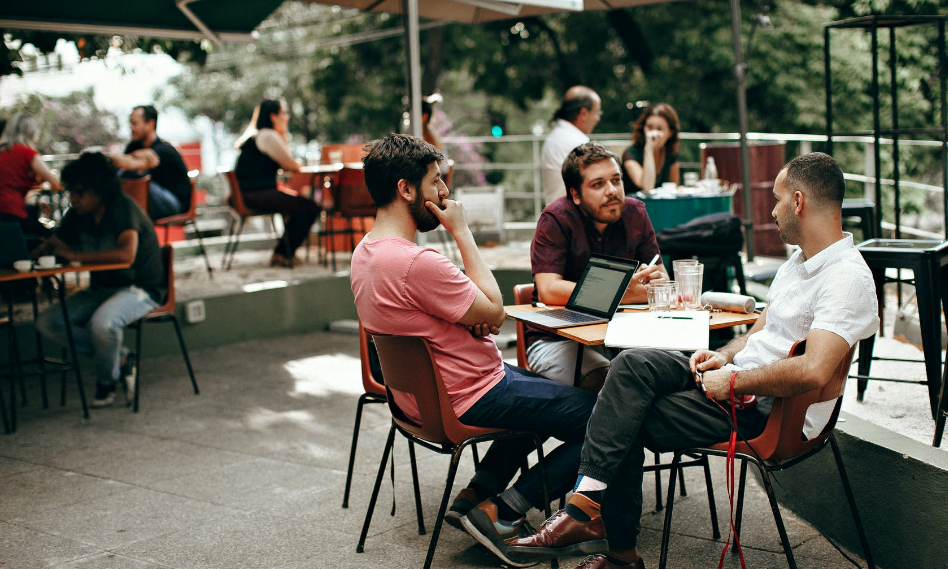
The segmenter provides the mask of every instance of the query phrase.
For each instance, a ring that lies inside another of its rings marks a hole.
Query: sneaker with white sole
[[[507,565],[514,567],[528,567],[538,564],[540,561],[515,561],[508,556],[508,545],[517,538],[533,535],[535,531],[523,517],[512,522],[498,520],[497,508],[495,504],[489,500],[485,500],[460,519],[464,530],[472,536],[478,542],[486,547]]]
[[[478,505],[477,497],[474,491],[469,488],[464,488],[457,494],[445,516],[445,522],[454,527],[462,530],[461,519]]]
[[[116,388],[115,384],[108,386],[96,383],[96,388],[95,395],[90,405],[92,408],[100,408],[108,406],[114,402]]]

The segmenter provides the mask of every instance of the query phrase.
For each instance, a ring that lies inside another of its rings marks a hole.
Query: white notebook
[[[710,313],[706,311],[671,311],[667,312],[631,312],[617,313],[608,324],[605,339],[605,346],[620,348],[654,348],[671,350],[692,351],[709,348],[709,335]]]

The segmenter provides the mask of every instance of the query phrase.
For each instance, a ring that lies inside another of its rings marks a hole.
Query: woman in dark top
[[[235,173],[245,203],[249,208],[266,213],[279,213],[284,216],[285,236],[278,241],[270,262],[271,266],[293,267],[295,260],[294,253],[306,238],[320,211],[319,206],[311,200],[301,196],[296,192],[277,183],[277,174],[280,169],[287,171],[298,171],[301,166],[293,157],[288,142],[288,129],[289,115],[286,102],[282,99],[265,99],[255,108],[251,124],[235,145],[240,151],[235,168]]]
[[[649,191],[667,182],[679,183],[680,177],[678,159],[680,142],[679,137],[680,128],[677,113],[669,104],[660,103],[650,107],[637,119],[633,128],[632,144],[623,154],[623,180],[627,195],[637,191]]]

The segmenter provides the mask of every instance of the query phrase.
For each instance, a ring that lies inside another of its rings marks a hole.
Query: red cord
[[[734,536],[735,547],[738,553],[742,569],[746,569],[743,553],[738,533],[735,528],[734,513],[735,457],[736,452],[737,432],[736,406],[734,390],[734,382],[738,372],[734,371],[730,379],[730,393],[731,417],[733,424],[730,435],[726,461],[726,483],[729,499],[730,515],[730,528],[729,535],[721,555],[718,569],[723,569],[726,555],[730,546],[731,537]],[[726,409],[715,400],[707,391],[708,398],[726,413]]]

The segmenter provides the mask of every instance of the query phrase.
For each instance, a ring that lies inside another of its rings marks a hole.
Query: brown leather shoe
[[[585,554],[601,553],[608,550],[605,527],[601,517],[583,523],[570,516],[563,510],[559,510],[544,523],[536,534],[515,540],[508,549],[510,557],[520,559],[546,559],[580,553]]]
[[[612,563],[603,555],[598,554],[586,557],[582,561],[575,569],[645,569],[644,563],[641,557],[631,564],[623,565],[616,565]]]

